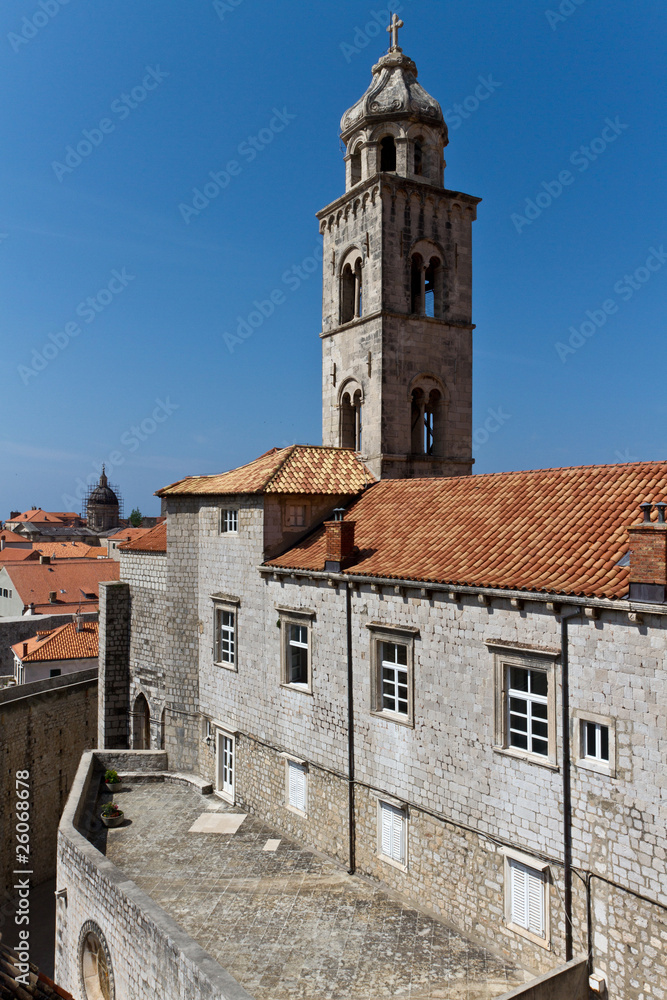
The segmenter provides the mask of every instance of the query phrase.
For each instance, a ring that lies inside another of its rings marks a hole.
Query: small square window
[[[305,814],[307,811],[307,768],[305,764],[295,762],[291,760],[286,760],[286,782],[287,802],[288,806],[297,811]]]
[[[407,866],[407,816],[405,810],[390,803],[380,801],[379,805],[378,820],[378,852],[381,857],[403,867]]]
[[[56,677],[61,676],[62,671],[58,668],[51,668],[50,671],[49,676],[52,677]]]
[[[615,778],[615,727],[614,720],[606,716],[585,712],[574,711],[574,751],[578,767]]]
[[[297,528],[304,527],[306,523],[306,505],[300,505],[288,504],[286,510],[285,518],[287,527],[292,527]]]
[[[221,533],[233,534],[238,533],[238,509],[224,509],[220,511],[220,529]]]
[[[216,663],[229,668],[235,667],[236,663],[236,611],[227,608],[216,606],[214,610],[214,658]]]
[[[506,922],[515,930],[544,946],[548,945],[548,868],[538,868],[528,864],[518,856],[506,856],[505,880],[505,910]]]

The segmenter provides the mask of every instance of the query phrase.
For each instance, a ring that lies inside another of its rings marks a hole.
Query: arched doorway
[[[150,711],[148,703],[144,695],[140,693],[135,700],[132,716],[133,749],[150,749]]]

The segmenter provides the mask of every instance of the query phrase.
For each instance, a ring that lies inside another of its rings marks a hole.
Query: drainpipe
[[[349,858],[349,873],[354,874],[356,869],[355,846],[356,833],[355,828],[354,749],[354,723],[353,662],[352,630],[351,587],[350,582],[346,581],[346,622],[347,644],[347,682],[348,704],[347,726],[348,736],[348,800]]]
[[[572,615],[561,617],[561,680],[562,702],[561,720],[563,753],[562,772],[563,826],[564,893],[566,962],[571,960],[573,956],[572,905],[572,825],[571,780],[570,716],[569,703],[569,662],[568,621],[582,613],[579,609]]]

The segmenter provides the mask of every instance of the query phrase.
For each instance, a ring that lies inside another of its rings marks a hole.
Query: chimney
[[[0,538],[0,551],[3,551],[5,547],[5,540],[4,538]]]
[[[344,511],[341,507],[334,511],[334,520],[325,522],[326,542],[325,572],[339,572],[349,562],[354,550],[355,522],[342,520]]]
[[[58,592],[50,592],[49,595],[49,602],[53,604],[54,603],[56,603],[57,593]]]
[[[27,655],[28,651],[28,644],[27,642],[23,642],[23,651],[22,656],[24,659]]]
[[[664,502],[653,503],[645,502],[640,505],[643,515],[643,522],[629,527],[630,551],[629,600],[651,603],[666,603],[667,593],[667,524],[665,518],[665,510],[667,506]],[[654,506],[657,512],[657,521],[651,521],[651,513]]]
[[[42,564],[50,564],[51,560],[50,556],[46,555],[40,554],[39,560],[41,565]]]

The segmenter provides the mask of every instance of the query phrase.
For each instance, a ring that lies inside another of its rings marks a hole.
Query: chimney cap
[[[652,509],[652,503],[647,501],[640,504],[639,506],[643,513],[643,519],[644,523],[650,522],[651,513]]]
[[[334,521],[342,521],[344,517],[345,513],[345,508],[339,507],[334,509],[333,513]]]
[[[667,505],[664,501],[654,503],[658,513],[658,523],[665,524],[665,512]]]

